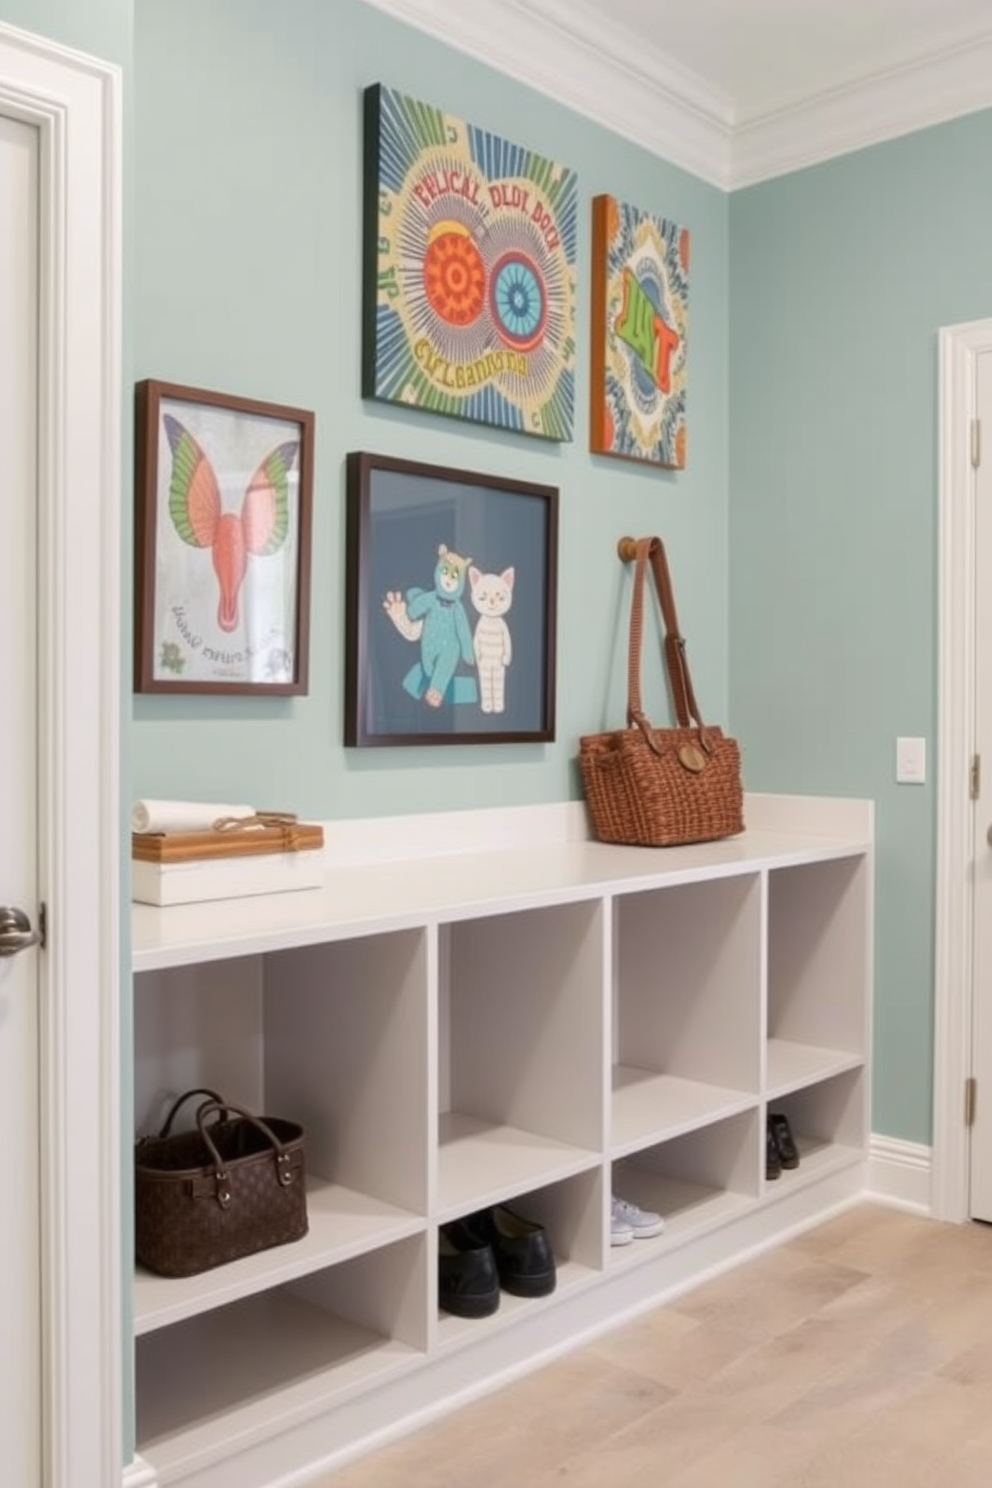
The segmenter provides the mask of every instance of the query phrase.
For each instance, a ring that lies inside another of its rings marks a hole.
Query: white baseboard
[[[122,1482],[123,1488],[157,1488],[158,1480],[155,1470],[136,1453],[130,1464],[124,1468]]]
[[[874,1134],[870,1138],[867,1197],[890,1206],[929,1216],[932,1212],[931,1197],[931,1147]]]

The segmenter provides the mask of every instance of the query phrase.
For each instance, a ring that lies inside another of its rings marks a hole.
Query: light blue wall
[[[312,407],[318,418],[310,696],[266,702],[135,697],[124,721],[125,794],[246,796],[324,818],[567,799],[579,795],[574,763],[578,735],[622,719],[624,577],[613,551],[620,533],[660,531],[668,542],[699,696],[710,718],[728,719],[743,742],[749,788],[872,796],[878,805],[874,1130],[910,1140],[930,1141],[935,749],[926,788],[893,785],[894,738],[901,733],[934,737],[936,709],[936,329],[992,313],[992,197],[981,188],[992,153],[992,114],[978,115],[727,197],[567,110],[352,0],[0,0],[0,19],[122,64],[125,78],[125,380],[150,376]],[[362,402],[359,395],[361,90],[375,80],[401,88],[576,168],[580,195],[576,439],[562,447]],[[554,745],[355,752],[343,749],[343,455],[359,448],[554,483],[561,487],[558,740]],[[586,454],[590,197],[605,190],[681,222],[692,231],[689,470],[676,476]]]
[[[357,1],[136,0],[135,374],[314,408],[317,420],[310,692],[297,700],[135,697],[132,741],[134,794],[247,798],[320,819],[562,800],[579,794],[574,762],[579,733],[623,722],[623,661],[616,623],[627,577],[614,552],[623,532],[662,532],[668,540],[700,700],[715,719],[727,708],[727,198],[719,192],[567,110]],[[578,341],[575,440],[564,446],[364,401],[360,398],[361,94],[374,81],[397,87],[573,167],[579,182]],[[344,458],[358,448],[553,484],[560,488],[557,743],[347,751],[343,746]],[[692,234],[690,344],[689,469],[680,476],[587,454],[590,198],[605,190],[684,224]]]
[[[261,0],[136,0],[133,69],[130,0],[3,0],[2,19],[123,64],[126,102],[126,376],[164,378],[314,407],[318,420],[310,696],[298,700],[247,701],[136,697],[124,741],[128,794],[236,794],[327,818],[576,797],[576,737],[621,717],[623,577],[612,548],[621,531],[660,531],[668,540],[699,693],[710,717],[727,717],[742,740],[750,788],[869,795],[878,803],[875,1129],[925,1143],[931,1124],[936,638],[936,333],[941,325],[992,314],[992,199],[978,189],[992,144],[992,114],[975,115],[727,197],[525,88],[355,1],[296,0],[279,8]],[[576,441],[560,447],[363,402],[359,395],[361,89],[373,80],[405,89],[574,166],[581,190]],[[354,752],[342,748],[343,459],[357,447],[556,483],[561,489],[558,740],[554,745]],[[676,476],[591,457],[586,448],[589,198],[605,189],[681,221],[692,230],[689,470]],[[894,738],[904,732],[930,739],[930,781],[923,789],[893,785]]]
[[[731,200],[730,713],[744,746],[752,788],[869,796],[878,804],[874,1130],[929,1143],[931,1120],[935,847],[937,575],[937,333],[940,326],[992,315],[992,195],[983,187],[992,153],[992,113],[982,113],[735,194]],[[929,740],[928,783],[923,787],[894,784],[896,735],[923,735]]]
[[[0,0],[0,21],[50,39],[108,61],[123,65],[130,61],[132,0]]]

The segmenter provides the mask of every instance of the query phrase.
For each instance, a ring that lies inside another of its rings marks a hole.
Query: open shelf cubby
[[[612,1261],[618,1265],[645,1258],[648,1244],[658,1249],[683,1244],[755,1206],[760,1193],[758,1163],[760,1115],[756,1107],[614,1161],[612,1168],[612,1191],[646,1210],[659,1213],[665,1221],[661,1235],[614,1250]]]
[[[185,1279],[169,1280],[136,1268],[131,1302],[135,1342],[135,1422],[141,1488],[258,1488],[327,1470],[398,1428],[509,1378],[580,1339],[854,1200],[864,1187],[868,1142],[873,826],[868,803],[748,797],[746,834],[726,842],[660,850],[620,848],[588,841],[580,805],[559,814],[546,841],[547,810],[468,813],[427,832],[422,821],[341,827],[341,839],[321,890],[133,912],[135,1135],[156,1131],[177,1095],[203,1087],[253,1111],[301,1122],[306,1134],[309,1232],[303,1239]],[[474,1322],[445,1314],[437,1297],[438,1231],[445,1223],[499,1203],[545,1226],[557,1262],[555,1292],[533,1300],[503,1296],[496,1314]],[[663,1213],[662,1234],[621,1247],[610,1246],[611,1193]],[[786,1113],[801,1153],[800,1167],[769,1183],[764,1173],[767,1113]]]

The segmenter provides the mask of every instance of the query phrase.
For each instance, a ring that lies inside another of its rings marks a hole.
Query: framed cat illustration
[[[555,638],[557,583],[558,488],[354,451],[347,458],[345,745],[359,747],[552,741],[555,736]]]

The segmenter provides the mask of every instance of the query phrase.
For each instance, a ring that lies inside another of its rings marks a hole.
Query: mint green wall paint
[[[133,0],[65,0],[0,0],[0,21],[109,61],[123,64],[130,59],[131,44],[130,25]]]
[[[621,719],[625,581],[612,549],[620,532],[660,531],[668,542],[699,695],[711,718],[729,717],[742,740],[750,788],[871,796],[878,804],[874,1130],[911,1140],[930,1141],[935,748],[924,789],[892,784],[895,735],[936,732],[936,328],[992,313],[992,203],[980,183],[992,148],[992,114],[978,115],[736,194],[731,199],[519,85],[352,0],[274,6],[263,0],[136,0],[133,67],[130,0],[0,0],[0,20],[123,65],[125,89],[125,378],[155,376],[312,406],[318,417],[311,696],[275,704],[135,697],[122,743],[125,794],[235,793],[329,817],[564,799],[579,794],[573,763],[578,734]],[[580,173],[576,441],[560,447],[363,403],[359,397],[360,93],[374,80],[400,87],[570,164]],[[548,481],[560,485],[559,742],[553,746],[350,753],[342,748],[343,453],[355,447]],[[586,452],[589,198],[606,190],[682,222],[692,230],[689,469],[678,476],[590,457]],[[125,1456],[132,1448],[130,1377],[125,1381]],[[125,594],[130,582],[130,521],[124,513]]]
[[[683,626],[689,636],[698,697],[715,719],[727,707],[727,200],[725,195],[563,108],[356,0],[299,0],[280,6],[259,0],[136,0],[135,373],[313,408],[317,419],[310,693],[298,700],[135,697],[132,746],[134,794],[246,798],[325,818],[563,800],[580,793],[574,762],[579,734],[624,720],[623,639],[618,623],[628,591],[614,545],[622,533],[661,531],[669,541]],[[361,94],[374,81],[400,88],[573,167],[579,177],[578,347],[575,440],[564,446],[364,401],[360,398]],[[558,736],[556,744],[345,751],[343,743],[344,456],[351,449],[365,449],[559,485]],[[689,469],[679,476],[587,454],[590,198],[605,190],[678,221],[691,230]],[[657,710],[666,708],[657,676]]]
[[[731,199],[730,676],[731,718],[744,747],[751,788],[873,797],[877,804],[876,991],[873,1129],[926,1144],[931,1136],[937,670],[937,333],[940,326],[992,315],[992,198],[981,186],[992,150],[992,113],[981,113],[737,193]],[[895,738],[899,735],[925,735],[930,742],[926,786],[894,784]]]

